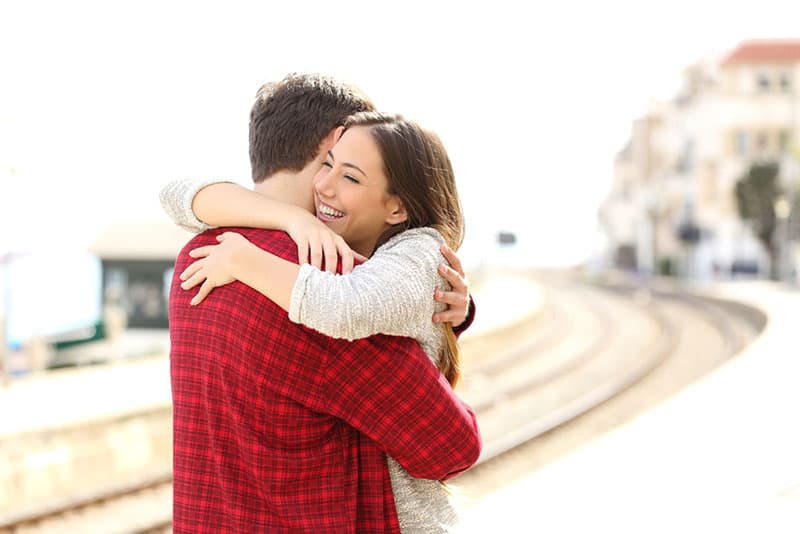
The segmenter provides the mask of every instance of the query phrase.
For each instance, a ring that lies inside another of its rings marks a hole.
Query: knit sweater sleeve
[[[162,207],[175,224],[186,230],[195,233],[200,233],[212,227],[197,218],[192,209],[192,205],[195,195],[206,186],[216,183],[223,183],[229,181],[216,179],[205,179],[185,178],[171,181],[161,189],[159,196]]]
[[[331,337],[353,340],[379,334],[411,337],[420,340],[430,336],[433,313],[445,307],[433,299],[435,289],[448,289],[447,284],[438,273],[438,265],[445,261],[438,250],[443,240],[439,233],[429,228],[409,230],[395,236],[377,250],[370,259],[345,276],[323,272],[307,264],[302,266],[292,291],[289,313],[290,320],[305,325]]]

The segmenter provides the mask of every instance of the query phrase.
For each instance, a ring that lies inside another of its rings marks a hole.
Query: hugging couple
[[[454,253],[463,239],[464,223],[451,162],[438,136],[404,117],[377,112],[369,99],[355,87],[322,75],[294,74],[260,87],[250,114],[249,149],[254,186],[251,190],[231,182],[190,180],[173,181],[161,191],[161,204],[176,223],[197,233],[177,256],[170,296],[171,375],[174,412],[174,477],[173,528],[175,533],[236,532],[387,532],[420,533],[453,532],[459,517],[445,481],[475,464],[481,451],[481,440],[474,412],[452,392],[460,374],[457,335],[471,324],[475,312],[460,262]]]

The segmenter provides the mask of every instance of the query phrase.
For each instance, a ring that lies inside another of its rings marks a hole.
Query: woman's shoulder
[[[438,231],[429,227],[406,230],[394,236],[376,250],[372,258],[381,258],[385,261],[389,261],[417,268],[439,264],[443,259],[439,248],[445,241]]]
[[[379,248],[388,250],[402,248],[432,249],[438,252],[440,245],[444,243],[444,238],[438,231],[430,227],[423,227],[406,230],[392,237],[383,245]]]

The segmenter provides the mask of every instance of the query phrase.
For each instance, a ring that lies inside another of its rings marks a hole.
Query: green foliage
[[[740,178],[736,184],[735,191],[738,211],[741,218],[749,224],[759,239],[769,252],[774,257],[775,249],[773,237],[776,227],[776,219],[774,207],[775,202],[780,193],[778,181],[779,167],[778,163],[772,162],[752,164],[747,173]]]

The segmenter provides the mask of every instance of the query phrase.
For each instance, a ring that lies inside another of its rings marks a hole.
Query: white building
[[[683,89],[669,102],[654,104],[645,116],[633,122],[629,144],[617,156],[612,191],[600,212],[612,246],[612,253],[621,265],[647,272],[683,272],[699,278],[722,276],[748,265],[764,273],[768,271],[768,257],[763,247],[739,218],[735,198],[735,184],[754,161],[781,161],[783,187],[788,191],[797,190],[796,149],[800,135],[800,40],[744,42],[724,57],[703,59],[685,70]],[[693,226],[700,231],[698,242],[689,239]]]

